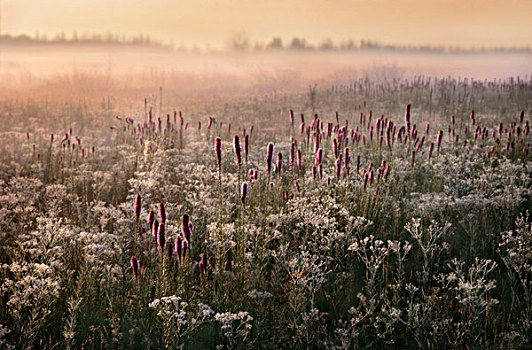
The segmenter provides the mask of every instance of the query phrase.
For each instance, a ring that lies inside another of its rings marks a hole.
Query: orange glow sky
[[[428,44],[433,45],[457,45],[467,47],[532,46],[532,0],[281,0],[79,0],[0,0],[2,12],[1,33],[33,35],[38,32],[52,35],[64,31],[68,36],[75,31],[79,33],[102,33],[111,32],[130,36],[142,33],[164,40],[172,40],[177,44],[222,46],[232,34],[243,31],[253,40],[268,41],[274,36],[282,36],[285,42],[294,36],[305,37],[310,43],[318,43],[327,37],[339,41],[351,38],[355,40],[368,39],[388,43],[412,45]]]

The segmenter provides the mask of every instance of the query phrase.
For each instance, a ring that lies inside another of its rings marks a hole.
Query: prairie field
[[[442,55],[303,53],[170,54],[153,51],[84,52],[69,56],[67,47],[50,51],[31,48],[3,48],[0,93],[0,349],[417,349],[529,349],[532,345],[532,170],[531,140],[532,84],[530,54],[455,54]]]

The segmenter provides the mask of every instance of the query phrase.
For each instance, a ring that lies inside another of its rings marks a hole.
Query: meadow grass
[[[520,78],[497,81],[420,77],[379,81],[360,79],[326,88],[309,87],[308,93],[251,95],[226,101],[196,101],[180,106],[169,97],[164,106],[145,102],[133,115],[124,115],[119,104],[113,107],[88,100],[3,99],[0,103],[0,311],[0,348],[166,348],[170,349],[249,348],[345,349],[362,348],[530,348],[532,329],[532,228],[531,224],[532,166],[530,126],[532,80]]]

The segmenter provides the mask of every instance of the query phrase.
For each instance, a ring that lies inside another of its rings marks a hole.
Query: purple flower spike
[[[140,194],[137,194],[135,199],[134,206],[135,218],[136,222],[138,222],[140,217],[141,209],[141,198]]]
[[[158,248],[160,251],[164,251],[165,243],[166,243],[165,234],[165,224],[163,223],[161,223],[158,228],[157,237],[157,242]]]
[[[237,160],[237,164],[240,165],[241,165],[242,162],[241,157],[241,152],[240,141],[239,136],[235,135],[233,141],[233,149]]]
[[[159,205],[159,211],[158,211],[160,219],[161,219],[161,223],[164,224],[166,223],[166,213],[165,209],[164,204],[162,201]]]
[[[222,158],[221,151],[221,141],[220,137],[216,137],[215,142],[215,150],[217,161],[218,167],[221,168],[221,160],[222,162],[221,156]]]
[[[267,174],[271,173],[272,166],[272,162],[274,147],[273,143],[269,143],[267,147],[266,159],[267,161],[267,166],[266,170]]]
[[[248,184],[247,182],[243,182],[241,186],[241,199],[242,205],[244,205],[245,207],[247,192],[248,194]]]
[[[140,264],[135,256],[132,256],[130,260],[130,264],[134,275],[136,279],[137,278],[139,277],[140,268]]]

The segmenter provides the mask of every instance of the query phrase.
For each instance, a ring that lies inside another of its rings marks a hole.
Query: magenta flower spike
[[[182,257],[182,247],[183,241],[180,235],[178,235],[175,240],[174,243],[174,249],[178,259],[181,259]]]
[[[153,221],[152,232],[153,236],[156,243],[157,243],[158,232],[159,224],[158,220],[156,218],[154,222]]]
[[[342,163],[340,159],[338,157],[335,162],[335,171],[337,180],[339,180],[341,175],[341,167]]]
[[[242,205],[244,205],[245,206],[247,194],[248,192],[248,184],[247,182],[243,182],[241,186],[241,199]]]
[[[351,160],[349,149],[350,148],[346,147],[344,148],[344,152],[345,162],[346,166],[350,166]]]
[[[302,158],[300,149],[297,149],[296,154],[296,159],[297,163],[298,171],[301,172],[302,166]]]
[[[130,260],[130,264],[133,272],[134,277],[137,278],[139,277],[140,268],[140,264],[139,262],[135,256],[132,256]]]
[[[165,224],[163,223],[161,223],[158,228],[157,237],[157,243],[159,251],[164,251],[166,241],[165,236]]]
[[[411,105],[409,104],[408,103],[405,109],[405,121],[407,132],[410,133],[410,127],[411,123],[410,118],[410,113]]]
[[[182,258],[183,260],[186,256],[187,250],[189,246],[188,241],[184,240],[182,243]]]
[[[390,170],[389,164],[388,166],[387,164],[384,170],[384,180],[386,181],[388,177]]]
[[[267,151],[266,156],[267,165],[266,170],[267,174],[270,174],[272,169],[272,163],[274,147],[273,143],[269,143],[267,147]]]
[[[147,222],[149,226],[149,227],[151,230],[154,223],[155,219],[155,215],[152,209],[151,208],[147,216]]]
[[[319,148],[316,153],[316,165],[321,164],[323,160],[323,149]]]
[[[218,167],[221,168],[222,155],[221,154],[222,150],[221,149],[221,141],[220,137],[216,137],[215,140],[215,150],[217,161]]]
[[[290,109],[289,112],[290,121],[292,126],[294,125],[294,113],[292,109]]]
[[[140,194],[137,194],[135,199],[134,206],[135,219],[137,223],[139,221],[141,210],[141,198]]]
[[[168,258],[171,258],[173,254],[174,248],[174,242],[171,241],[173,240],[169,240],[166,244],[166,253]]]
[[[249,146],[249,139],[248,135],[245,135],[244,138],[243,142],[244,150],[245,160],[247,163],[248,158]]]
[[[278,152],[277,159],[276,168],[276,172],[280,174],[281,174],[283,162],[282,152]]]
[[[241,153],[240,140],[238,135],[235,135],[233,141],[233,149],[237,160],[237,164],[240,165],[241,165],[242,161],[241,157]]]
[[[291,171],[293,170],[295,154],[295,143],[293,139],[291,137],[291,142],[289,156],[289,170]]]
[[[189,216],[188,214],[184,214],[182,219],[181,226],[181,230],[183,238],[187,241],[190,241],[191,231],[190,233],[189,222]]]
[[[164,224],[166,223],[166,213],[164,205],[164,202],[161,202],[159,205],[158,210],[159,218],[161,219],[161,223]]]

